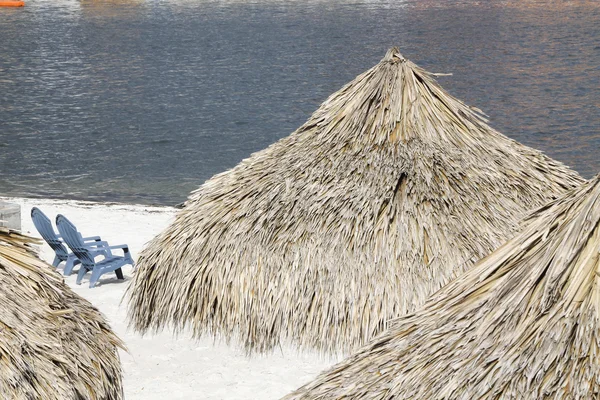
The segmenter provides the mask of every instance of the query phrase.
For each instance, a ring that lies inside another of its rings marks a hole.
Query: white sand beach
[[[129,400],[142,399],[277,399],[310,380],[319,372],[337,361],[315,354],[300,354],[292,348],[284,347],[269,355],[247,357],[238,344],[225,345],[208,337],[193,341],[190,334],[182,334],[177,337],[166,331],[159,334],[142,336],[128,329],[126,317],[126,303],[121,301],[133,272],[128,265],[124,269],[125,281],[118,281],[113,273],[102,276],[99,285],[92,289],[88,287],[89,273],[80,286],[75,284],[76,274],[66,277],[65,281],[74,291],[88,300],[106,316],[113,329],[126,344],[129,353],[121,352],[121,360],[123,365],[125,398]],[[128,244],[135,260],[144,245],[169,224],[177,210],[173,208],[136,205],[108,204],[62,200],[48,200],[5,197],[1,200],[21,205],[22,232],[40,238],[30,218],[30,209],[36,205],[53,220],[58,213],[63,214],[73,222],[84,236],[100,236],[111,244]],[[40,256],[47,261],[52,263],[54,252],[44,243],[41,247]]]

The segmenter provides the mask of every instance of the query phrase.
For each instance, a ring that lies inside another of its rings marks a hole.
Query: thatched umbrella
[[[124,346],[112,331],[99,311],[71,290],[53,268],[38,258],[30,245],[38,241],[0,226],[0,399],[38,399],[51,400],[80,399],[109,400],[122,398],[121,368],[117,348]]]
[[[594,399],[600,398],[600,174],[596,179],[536,212],[522,223],[524,228],[519,234],[434,295],[420,310],[391,323],[391,327],[359,351],[286,398],[290,400],[313,399]]]
[[[576,173],[539,152],[509,139],[486,125],[478,113],[444,91],[429,73],[407,60],[393,47],[379,64],[361,75],[327,99],[304,125],[287,137],[248,158],[229,171],[214,176],[192,194],[172,224],[147,245],[140,256],[137,273],[131,285],[129,313],[133,327],[142,332],[171,324],[176,331],[190,324],[196,336],[208,332],[227,338],[241,339],[249,350],[268,351],[282,339],[324,351],[347,351],[363,343],[384,328],[388,319],[404,314],[422,304],[428,296],[505,240],[523,214],[584,181]]]

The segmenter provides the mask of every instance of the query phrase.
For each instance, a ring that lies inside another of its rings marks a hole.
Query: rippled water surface
[[[285,136],[302,124],[327,96],[381,59],[388,47],[398,45],[405,56],[432,72],[453,73],[438,80],[452,94],[489,114],[491,125],[510,137],[542,150],[590,178],[600,170],[600,5],[591,1],[538,2],[425,0],[413,1],[240,1],[171,0],[167,1],[28,0],[23,9],[0,9],[0,195],[61,197],[144,203],[176,204],[212,175],[234,166],[242,159]]]

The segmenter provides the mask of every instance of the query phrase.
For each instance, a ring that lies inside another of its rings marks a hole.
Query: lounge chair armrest
[[[124,245],[116,245],[108,246],[109,249],[122,249],[128,251],[129,251],[128,245],[122,244]]]
[[[87,247],[94,248],[105,248],[109,246],[107,241],[94,241],[92,242],[88,242],[83,244]]]
[[[126,256],[132,253],[130,253],[128,245],[124,244],[120,245],[115,245],[107,247],[109,250],[110,252],[110,249],[121,249],[123,252],[124,256]]]
[[[83,238],[81,239],[85,242],[86,241],[101,241],[101,237],[99,236],[92,236],[94,237],[89,237]]]

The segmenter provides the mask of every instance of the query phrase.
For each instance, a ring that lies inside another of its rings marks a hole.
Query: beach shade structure
[[[32,245],[41,243],[35,239],[4,228],[0,227],[0,360],[0,399],[38,399],[53,400],[78,399],[110,400],[123,398],[122,389],[121,366],[117,349],[125,347],[113,332],[100,312],[88,302],[74,293],[63,281],[61,276],[37,257]]]
[[[329,97],[301,128],[267,148],[250,156],[232,169],[211,178],[192,194],[171,224],[145,247],[138,260],[138,270],[128,290],[130,323],[139,332],[170,327],[177,333],[188,326],[196,337],[208,333],[224,339],[241,341],[248,351],[264,352],[283,342],[328,353],[351,351],[385,328],[387,320],[413,310],[437,290],[506,240],[526,212],[543,204],[584,181],[577,173],[535,150],[515,142],[489,127],[478,112],[443,91],[432,75],[405,58],[393,47],[380,62]]]
[[[597,399],[600,395],[600,176],[524,219],[520,233],[431,297],[420,310],[389,323],[391,327],[353,355],[284,399],[543,399]]]

